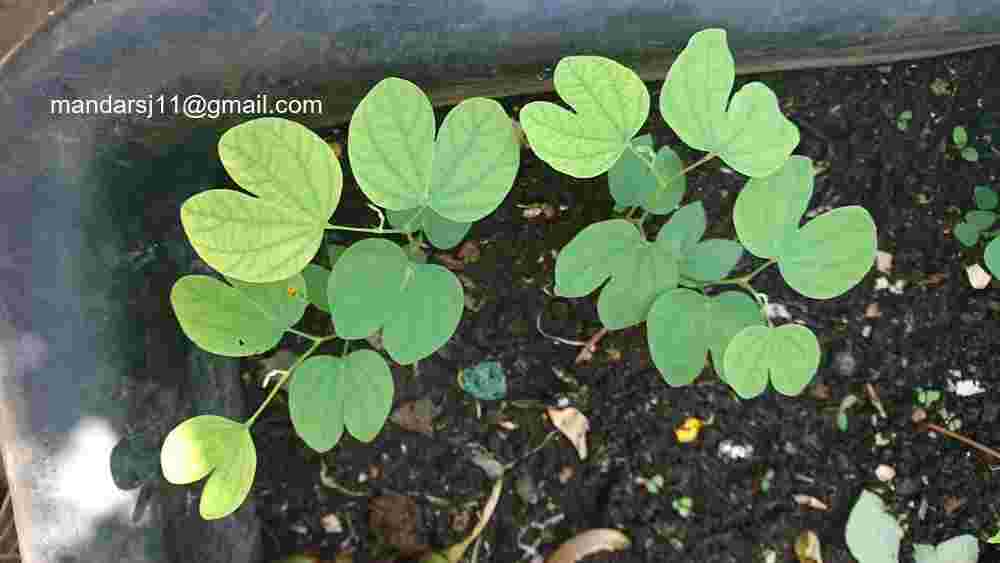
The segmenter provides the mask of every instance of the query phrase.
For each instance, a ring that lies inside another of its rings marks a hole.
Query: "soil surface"
[[[740,78],[738,84],[761,79],[778,93],[785,113],[801,127],[802,140],[797,152],[828,168],[817,179],[809,216],[836,206],[862,204],[878,224],[878,249],[893,255],[890,271],[873,270],[852,291],[829,301],[810,301],[788,288],[774,267],[755,279],[755,287],[769,296],[775,323],[802,321],[819,335],[824,355],[818,375],[802,395],[790,399],[770,390],[755,400],[741,401],[707,368],[693,386],[671,389],[651,364],[643,326],[607,334],[588,363],[574,363],[581,348],[559,342],[538,332],[580,342],[599,330],[595,294],[578,300],[552,297],[554,254],[583,227],[613,212],[605,176],[582,181],[559,174],[525,149],[516,184],[498,211],[474,226],[468,238],[479,252],[437,260],[459,269],[469,300],[456,336],[415,370],[392,364],[397,388],[393,419],[373,442],[365,445],[347,436],[325,456],[311,452],[293,432],[284,403],[276,402],[253,428],[260,462],[252,495],[264,524],[267,560],[309,551],[328,561],[405,561],[424,550],[453,544],[472,528],[493,484],[486,471],[510,463],[499,505],[478,552],[478,562],[538,562],[578,532],[592,528],[618,528],[632,540],[629,550],[592,556],[585,561],[734,563],[796,561],[794,542],[804,530],[816,531],[826,563],[851,562],[843,536],[849,511],[863,488],[877,492],[904,524],[903,561],[912,561],[912,543],[936,543],[965,532],[986,540],[1000,524],[1000,463],[957,441],[919,428],[912,422],[919,388],[941,390],[940,399],[923,408],[929,422],[951,427],[982,444],[1000,445],[1000,353],[1000,284],[974,291],[966,277],[965,266],[981,260],[981,248],[965,250],[950,233],[961,213],[973,207],[972,186],[999,182],[1000,154],[981,125],[983,115],[1000,116],[1000,49],[879,68],[831,69]],[[729,216],[744,179],[715,161],[692,172],[685,202],[701,198],[709,214],[709,237],[736,238]],[[492,359],[506,370],[508,389],[505,401],[476,401],[456,384],[458,371]],[[546,407],[575,406],[590,420],[585,460],[544,415]],[[359,226],[374,222],[348,172],[345,198],[334,222]],[[250,358],[242,366],[251,408],[263,399],[264,358]],[[966,125],[983,158],[973,163],[959,159],[949,140],[954,125]],[[683,146],[662,122],[654,102],[648,130],[659,145]],[[674,432],[690,416],[709,422],[693,442],[680,443]],[[310,309],[303,330],[329,333],[329,318]],[[838,405],[850,394],[859,400],[847,413],[847,431],[837,428]],[[500,100],[513,116],[530,98]],[[884,483],[875,474],[880,464],[892,467],[896,477]],[[280,345],[296,353],[307,346],[292,335]],[[895,123],[903,110],[913,111],[905,132]],[[692,502],[686,518],[675,507],[683,496]],[[985,562],[1000,555],[1000,550],[983,543]],[[815,497],[816,507],[795,501],[797,494]],[[550,205],[536,218],[524,206]],[[948,92],[931,91],[935,79],[943,80]],[[738,272],[760,263],[746,256]],[[985,392],[964,394],[971,380]],[[688,163],[701,156],[681,148]],[[660,84],[649,84],[655,102]],[[649,222],[653,233],[665,219]]]

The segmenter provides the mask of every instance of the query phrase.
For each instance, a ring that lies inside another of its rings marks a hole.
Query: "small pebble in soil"
[[[339,518],[335,513],[331,513],[321,517],[321,524],[326,533],[331,534],[338,534],[343,532],[343,528]]]
[[[752,455],[754,450],[753,446],[748,444],[744,445],[735,444],[732,440],[724,440],[719,444],[718,449],[719,456],[733,460],[747,459]]]
[[[858,362],[850,351],[844,350],[837,353],[834,357],[833,363],[836,370],[842,377],[849,377],[856,373]]]
[[[875,473],[877,478],[882,482],[888,482],[895,478],[896,473],[894,468],[888,465],[882,464],[876,468]]]

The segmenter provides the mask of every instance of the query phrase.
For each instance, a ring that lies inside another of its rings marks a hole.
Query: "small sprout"
[[[941,78],[937,78],[930,84],[930,89],[934,95],[939,96],[943,96],[949,94],[951,91],[951,86],[949,82]]]
[[[963,159],[968,162],[978,162],[979,158],[978,150],[974,147],[969,146],[962,149],[960,154]]]
[[[689,518],[692,512],[693,506],[693,500],[687,496],[676,498],[672,503],[673,509],[683,518]]]
[[[682,425],[675,430],[676,439],[680,443],[690,443],[696,440],[699,434],[700,430],[704,425],[703,421],[695,417],[687,417],[684,421]]]
[[[964,148],[968,142],[968,134],[966,129],[962,126],[954,126],[952,133],[952,139],[956,146],[960,149]]]
[[[766,493],[770,490],[773,480],[775,476],[775,471],[769,467],[765,473],[761,480],[760,485],[761,492]]]
[[[847,411],[858,403],[858,399],[857,395],[849,394],[842,400],[838,409],[837,420],[837,427],[842,432],[847,432],[849,424],[848,421]]]
[[[898,115],[896,119],[896,127],[901,131],[905,132],[908,128],[911,121],[913,117],[913,113],[909,110],[905,110]]]
[[[986,540],[988,544],[1000,544],[1000,530],[998,530],[996,534]]]
[[[917,398],[917,402],[924,407],[929,407],[941,398],[941,393],[939,390],[931,389],[926,389],[918,387],[916,391]]]
[[[654,495],[659,493],[662,489],[665,483],[664,478],[659,474],[658,474],[649,479],[646,479],[642,477],[637,477],[636,482],[642,485],[646,488],[647,492]]]

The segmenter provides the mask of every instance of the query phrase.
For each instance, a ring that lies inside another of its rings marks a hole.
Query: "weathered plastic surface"
[[[175,278],[195,268],[189,247],[156,238],[178,233],[180,203],[189,195],[224,182],[214,147],[221,131],[249,115],[199,119],[165,112],[59,116],[51,112],[51,99],[127,99],[198,94],[207,98],[251,98],[264,91],[274,98],[323,99],[324,112],[296,118],[316,128],[340,125],[370,86],[386,75],[406,76],[428,90],[437,104],[475,95],[497,96],[550,90],[552,67],[563,54],[602,54],[630,64],[650,80],[662,79],[671,59],[694,31],[711,26],[727,27],[740,72],[887,63],[999,44],[1000,0],[741,0],[636,0],[415,0],[405,1],[261,0],[252,9],[208,0],[86,1],[57,17],[0,68],[0,426],[25,563],[257,562],[261,535],[251,502],[230,518],[208,524],[197,516],[197,488],[168,486],[160,476],[156,455],[160,440],[175,423],[193,414],[208,412],[239,418],[248,415],[235,362],[196,351],[180,333],[166,297]]]

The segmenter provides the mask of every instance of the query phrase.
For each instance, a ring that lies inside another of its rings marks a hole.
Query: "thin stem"
[[[345,339],[343,348],[342,357],[346,357],[348,354],[350,345],[350,341]]]
[[[356,232],[376,234],[406,234],[404,230],[392,229],[366,228],[339,226],[341,225],[327,225],[324,230],[336,230]]]
[[[768,267],[776,263],[776,260],[772,259],[766,262],[746,275],[709,282],[696,282],[692,280],[690,281],[701,286],[699,287],[706,287],[716,285],[738,285],[742,287],[748,284],[755,277]]]
[[[295,329],[289,328],[286,331],[291,333],[310,340],[315,341],[320,339],[324,337],[312,335]]]
[[[248,428],[252,425],[267,406],[273,399],[284,385],[287,380],[302,363],[323,343],[336,338],[335,334],[324,337],[316,337],[309,349],[293,363],[291,367],[285,372],[253,415],[243,424]]]
[[[1000,452],[959,434],[946,429],[938,425],[931,423],[926,423],[924,426],[928,429],[938,433],[957,440],[986,454],[998,459],[1000,459]]]
[[[659,190],[665,189],[670,183],[694,169],[708,162],[718,156],[716,153],[709,153],[694,163],[684,168],[678,173],[670,177],[665,180],[659,170],[655,167],[654,160],[647,159],[631,142],[627,146],[632,153],[644,163],[657,180]],[[631,211],[628,216],[631,217]]]

